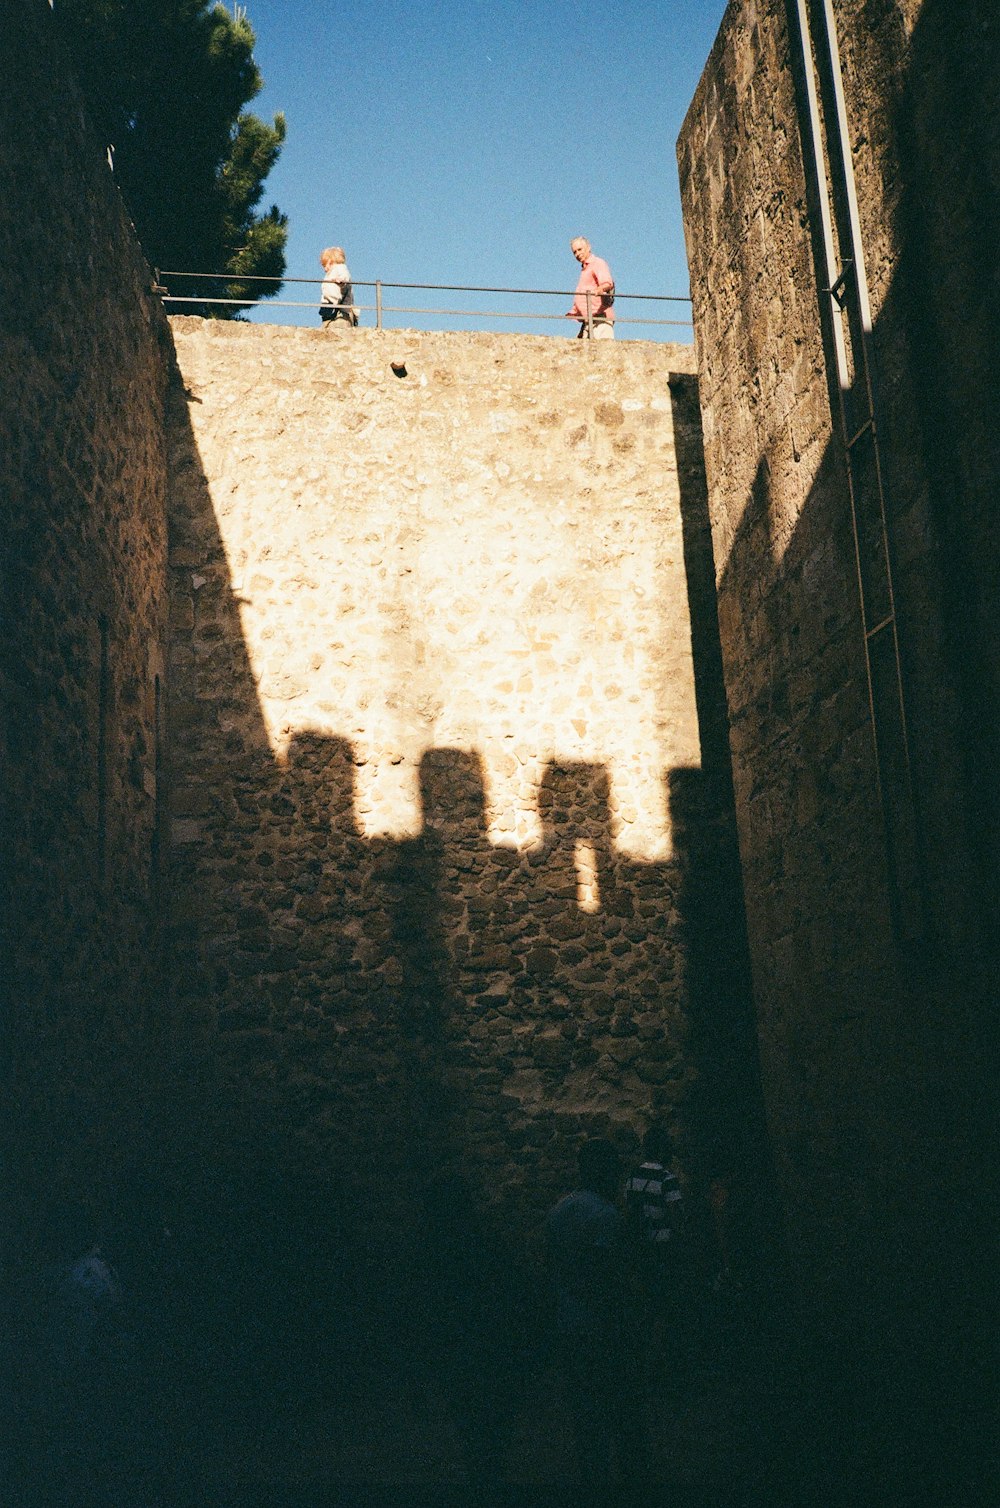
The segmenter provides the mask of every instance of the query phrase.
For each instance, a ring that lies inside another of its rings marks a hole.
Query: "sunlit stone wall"
[[[424,1175],[462,1171],[495,1199],[546,1198],[545,1177],[560,1177],[578,1130],[641,1127],[654,1108],[676,1116],[693,1071],[685,1055],[684,840],[699,753],[680,509],[681,485],[698,486],[677,462],[669,375],[692,370],[690,348],[629,342],[595,346],[535,337],[294,330],[173,320],[182,381],[173,436],[172,567],[173,884],[183,997],[219,1076],[219,1115],[238,1104],[255,1126],[278,1125],[322,1161],[349,1147]]]

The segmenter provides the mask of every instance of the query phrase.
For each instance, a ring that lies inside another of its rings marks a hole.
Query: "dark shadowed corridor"
[[[6,1393],[4,1502],[31,1505],[102,1503],[129,1505],[227,1501],[322,1502],[337,1492],[376,1496],[384,1485],[529,1484],[537,1488],[572,1488],[575,1470],[568,1415],[554,1359],[545,1285],[533,1268],[522,1266],[517,1276],[479,1241],[461,1250],[445,1229],[442,1243],[428,1245],[419,1264],[359,1268],[341,1257],[294,1290],[279,1240],[234,1256],[220,1288],[174,1245],[158,1270],[139,1271],[140,1251],[116,1270],[123,1298],[114,1326],[99,1327],[84,1355],[65,1354],[62,1300],[51,1286],[37,1292],[39,1328],[21,1327],[8,1359],[18,1386]],[[626,1482],[669,1498],[710,1499],[734,1481],[777,1488],[789,1466],[790,1418],[780,1396],[773,1333],[768,1340],[747,1296],[713,1288],[707,1267],[691,1284],[690,1323],[678,1328],[671,1356],[646,1399],[627,1398],[621,1457]],[[647,1421],[648,1458],[642,1458],[642,1418]]]

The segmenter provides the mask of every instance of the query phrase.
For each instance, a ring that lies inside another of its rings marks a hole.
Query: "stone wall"
[[[781,0],[731,9],[690,111],[679,148],[698,345],[708,480],[740,838],[769,1119],[788,1200],[796,1212],[791,1238],[821,1248],[828,1236],[831,1208],[862,1218],[847,1145],[868,1139],[881,1101],[870,1082],[870,1009],[877,1011],[894,977],[888,916],[878,855],[880,824],[857,603],[853,547],[842,462],[833,449],[823,340],[819,324],[795,104]]]
[[[171,444],[174,954],[183,978],[178,1036],[190,1041],[192,1071],[210,1074],[224,1142],[240,1124],[267,1163],[277,1136],[289,1165],[356,1192],[376,1220],[431,1177],[462,1174],[480,1199],[533,1219],[568,1173],[578,1132],[612,1129],[627,1142],[654,1111],[676,1121],[693,1076],[684,943],[700,756],[680,498],[703,499],[696,412],[674,428],[670,375],[690,384],[690,349],[629,343],[598,346],[526,337],[273,329],[172,320],[182,380]],[[376,1167],[385,1197],[369,1198]]]
[[[50,9],[36,0],[10,0],[0,21],[0,45],[9,63],[2,107],[0,262],[0,476],[4,500],[0,536],[0,698],[0,801],[2,805],[2,1038],[4,1226],[15,1247],[79,1209],[81,1226],[68,1240],[87,1240],[138,1151],[137,1124],[142,1099],[157,863],[158,705],[165,685],[166,559],[164,400],[169,333],[103,153],[91,137],[52,45]]]
[[[993,7],[835,2],[861,232],[871,297],[875,394],[915,803],[919,926],[895,931],[883,816],[878,792],[844,448],[832,418],[838,404],[830,306],[815,266],[819,207],[806,183],[794,6],[773,0],[731,4],[677,144],[692,287],[738,820],[766,1100],[797,1274],[828,1355],[845,1346],[872,1383],[880,1350],[897,1358],[880,1381],[884,1399],[975,1353],[982,1232],[976,1190],[988,1176],[981,1064],[995,991],[996,825],[996,526],[984,502],[996,470],[996,441],[989,400],[996,345],[996,269],[986,270],[981,186],[997,178],[972,166],[978,153],[996,165],[996,110],[971,112],[965,100],[990,98],[999,37]],[[964,57],[982,89],[958,84]]]

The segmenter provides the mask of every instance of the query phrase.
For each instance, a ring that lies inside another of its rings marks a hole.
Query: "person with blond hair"
[[[343,248],[335,246],[323,249],[320,260],[324,273],[319,313],[325,327],[330,328],[337,320],[345,320],[351,328],[358,324],[358,312],[353,301],[353,290]]]

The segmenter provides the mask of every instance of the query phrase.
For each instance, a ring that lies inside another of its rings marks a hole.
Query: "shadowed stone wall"
[[[737,809],[765,1093],[796,1268],[818,1333],[857,1370],[838,1374],[848,1396],[880,1398],[888,1419],[908,1419],[922,1450],[953,1466],[970,1439],[980,1391],[984,1185],[992,1179],[983,1064],[996,996],[997,827],[996,516],[986,503],[996,477],[997,286],[995,256],[986,252],[998,174],[994,77],[1000,41],[995,6],[836,0],[849,135],[873,319],[871,347],[915,806],[915,894],[909,926],[896,930],[875,762],[844,448],[831,416],[838,404],[830,305],[814,263],[820,221],[804,168],[794,7],[775,0],[731,4],[678,143],[694,310]],[[960,1404],[943,1426],[938,1402],[943,1372]],[[889,759],[882,770],[890,805],[900,768]],[[847,390],[848,411],[858,411],[858,381]],[[866,571],[871,569],[872,536],[861,539]]]
[[[225,326],[184,318],[172,320],[182,379],[171,443],[174,956],[182,978],[177,1033],[215,1087],[208,1098],[264,1150],[354,1193],[376,1223],[433,1176],[464,1175],[479,1200],[532,1220],[567,1176],[577,1133],[613,1129],[629,1137],[656,1110],[682,1125],[692,1063],[685,937],[690,845],[703,803],[681,511],[682,489],[703,497],[696,412],[675,429],[669,379],[690,369],[690,349],[627,343],[608,347],[512,336],[313,331]]]
[[[0,869],[0,1056],[4,1229],[18,1260],[40,1231],[62,1228],[70,1251],[93,1236],[141,1154],[138,1128],[146,1093],[146,1029],[155,956],[159,772],[163,749],[156,717],[165,686],[166,560],[164,401],[170,335],[103,154],[86,130],[78,99],[53,52],[48,5],[10,0],[0,21],[0,48],[9,63],[2,104],[0,255],[0,617],[0,807],[3,859]]]

